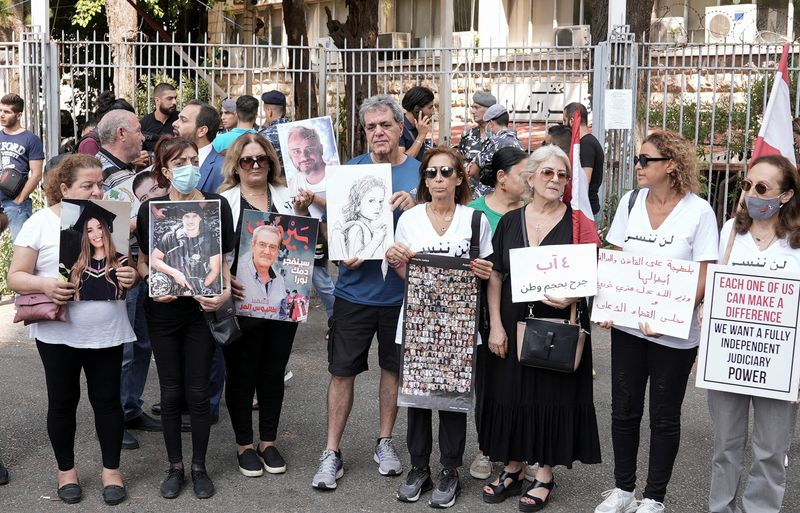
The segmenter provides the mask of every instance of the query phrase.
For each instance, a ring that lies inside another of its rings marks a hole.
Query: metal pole
[[[439,118],[439,128],[438,145],[450,145],[451,117],[452,100],[451,95],[453,31],[454,27],[453,12],[453,0],[440,0],[441,13],[440,11],[442,46],[440,72],[441,76],[439,92],[440,107]]]

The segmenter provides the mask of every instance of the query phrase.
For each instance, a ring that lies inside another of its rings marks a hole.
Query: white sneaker
[[[605,500],[597,506],[594,511],[596,513],[633,513],[638,511],[638,504],[633,493],[625,492],[619,488],[615,488],[601,493]]]
[[[635,513],[663,513],[665,510],[663,503],[650,499],[646,498],[639,502],[639,506],[635,511]]]
[[[480,452],[479,452],[474,459],[470,466],[469,470],[470,474],[473,478],[482,480],[487,479],[491,476],[492,470],[492,463],[489,457]]]

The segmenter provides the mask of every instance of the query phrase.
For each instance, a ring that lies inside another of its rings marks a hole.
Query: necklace
[[[441,216],[437,213],[430,207],[430,203],[427,203],[426,206],[427,211],[435,217],[437,221],[444,224],[437,229],[442,233],[446,231],[450,224],[454,216],[455,208],[451,213],[448,209],[448,213],[443,216]]]

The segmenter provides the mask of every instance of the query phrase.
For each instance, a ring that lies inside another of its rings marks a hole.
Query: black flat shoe
[[[194,493],[198,499],[207,499],[212,497],[215,493],[215,488],[210,478],[205,470],[192,470],[191,475],[193,482]]]
[[[79,503],[82,499],[82,489],[79,483],[70,483],[62,486],[58,488],[57,493],[58,497],[65,503],[70,504],[74,504]]]
[[[151,412],[153,415],[160,416],[161,414],[161,404],[160,402],[158,403],[154,403],[151,407]]]
[[[140,446],[138,441],[135,436],[134,436],[128,431],[124,429],[123,435],[123,439],[121,447],[124,450],[132,450],[139,449]]]
[[[103,488],[102,496],[105,504],[113,506],[122,503],[127,497],[126,490],[124,486],[114,485],[108,485]]]
[[[4,485],[8,483],[9,481],[9,473],[7,469],[0,460],[0,485]]]
[[[497,485],[491,484],[486,485],[492,490],[492,493],[487,493],[484,489],[483,494],[483,500],[485,503],[494,504],[503,502],[508,497],[519,495],[522,490],[522,485],[524,481],[524,465],[518,472],[512,473],[505,471],[501,472],[499,476]],[[512,481],[507,487],[505,484],[506,479],[511,479]]]
[[[167,476],[161,485],[160,490],[161,496],[166,499],[173,499],[178,497],[184,485],[185,481],[184,468],[170,468],[167,472]]]
[[[549,483],[545,483],[535,480],[533,482],[520,499],[519,506],[519,511],[525,513],[537,512],[545,508],[549,501],[552,495],[552,491],[556,486],[555,481],[551,480]],[[530,495],[528,493],[536,488],[543,488],[548,490],[548,494],[545,499],[543,499]],[[532,504],[521,501],[526,498],[534,502]]]
[[[125,429],[132,430],[136,430],[152,432],[158,432],[163,431],[163,429],[161,421],[152,417],[143,411],[139,416],[124,422]]]

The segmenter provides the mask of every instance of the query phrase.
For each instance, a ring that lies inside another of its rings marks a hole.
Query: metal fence
[[[491,91],[509,110],[512,125],[528,150],[539,146],[549,124],[561,122],[563,105],[576,100],[590,107],[593,132],[606,145],[605,194],[609,205],[634,183],[632,157],[649,129],[666,128],[682,132],[695,142],[709,200],[724,219],[756,135],[781,48],[776,45],[724,45],[637,43],[624,30],[609,41],[592,47],[414,48],[392,49],[341,48],[318,46],[270,46],[255,40],[251,43],[217,44],[207,39],[182,43],[143,39],[113,44],[99,36],[86,39],[64,33],[60,39],[47,41],[39,34],[26,34],[22,41],[0,42],[0,85],[3,91],[18,90],[35,109],[28,109],[26,123],[44,136],[49,153],[54,153],[63,137],[78,133],[99,92],[112,88],[127,90],[140,115],[153,109],[152,87],[164,80],[175,82],[181,103],[197,97],[219,107],[222,98],[279,89],[289,96],[289,117],[301,118],[311,114],[332,116],[343,160],[360,150],[355,108],[360,96],[378,93],[390,93],[399,99],[412,85],[425,85],[436,91],[437,113],[434,120],[434,139],[440,144],[456,144],[465,127],[472,123],[469,111],[470,98],[477,89]],[[605,130],[606,108],[609,89],[631,89],[630,128]],[[800,75],[800,45],[793,46],[789,69],[794,91]],[[793,93],[794,115],[800,113],[800,97]]]

